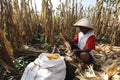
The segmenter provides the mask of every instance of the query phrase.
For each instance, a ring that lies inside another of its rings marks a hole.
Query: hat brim
[[[94,30],[94,28],[85,26],[79,25],[74,25],[74,27],[82,27],[87,28],[93,30]]]

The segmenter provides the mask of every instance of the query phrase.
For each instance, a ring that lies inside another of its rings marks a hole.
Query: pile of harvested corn
[[[79,72],[77,72],[75,80],[120,80],[120,47],[108,45],[100,44],[102,45],[98,45],[96,46],[96,50],[94,52],[95,58],[97,62],[97,63],[101,65],[101,71],[95,71],[94,72],[93,67],[91,64],[88,68],[88,69],[83,72],[82,73],[79,69]]]

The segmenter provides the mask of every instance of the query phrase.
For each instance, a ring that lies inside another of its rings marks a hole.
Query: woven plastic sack
[[[66,67],[65,62],[63,57],[58,54],[57,54],[59,57],[59,59],[50,59],[46,56],[47,54],[45,53],[43,53],[39,55],[37,59],[34,60],[36,61],[29,63],[31,64],[26,65],[28,66],[26,67],[22,77],[21,80],[64,80],[66,75]],[[55,54],[50,54],[53,55]]]

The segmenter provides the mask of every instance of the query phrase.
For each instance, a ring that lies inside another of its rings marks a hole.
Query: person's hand
[[[78,49],[73,49],[72,53],[73,52],[75,55],[78,51]]]
[[[72,44],[72,40],[71,39],[67,39],[67,42],[70,44]]]
[[[72,55],[70,56],[76,55],[74,54],[80,53],[80,50],[78,49],[73,49],[72,51]]]

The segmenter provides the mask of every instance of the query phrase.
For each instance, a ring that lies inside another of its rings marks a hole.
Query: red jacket
[[[86,42],[85,48],[88,49],[92,49],[90,50],[95,49],[95,47],[96,39],[94,35],[93,35],[89,37]],[[75,45],[76,44],[78,43],[78,35],[76,35],[72,41]]]

